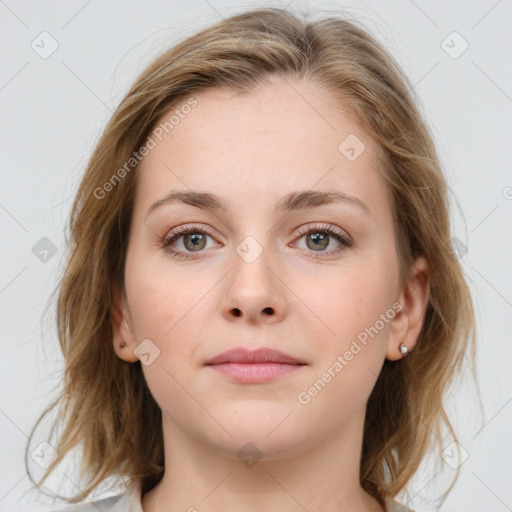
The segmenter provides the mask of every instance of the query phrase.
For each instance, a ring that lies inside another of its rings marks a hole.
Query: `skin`
[[[162,481],[141,499],[144,512],[178,510],[219,511],[236,507],[239,512],[274,511],[383,511],[381,505],[361,488],[359,481],[360,454],[366,404],[385,359],[401,359],[400,343],[413,350],[424,320],[429,286],[429,268],[423,257],[417,260],[405,287],[400,286],[391,208],[387,187],[378,172],[377,147],[359,123],[315,84],[275,78],[243,96],[226,89],[211,89],[194,96],[199,104],[145,157],[140,170],[125,269],[125,289],[118,293],[114,318],[114,350],[123,361],[136,362],[135,348],[146,338],[161,352],[149,366],[142,365],[147,384],[162,411],[166,470]],[[205,365],[207,360],[229,348],[273,347],[308,363],[296,372],[262,384],[236,384]],[[298,402],[298,393],[309,389],[350,347],[352,341],[398,301],[403,308],[306,406]],[[289,192],[305,190],[337,191],[357,197],[369,207],[369,213],[353,205],[337,203],[277,214],[275,204]],[[223,197],[228,207],[224,213],[177,202],[161,205],[146,216],[149,206],[175,190],[211,192]],[[173,228],[191,225],[208,230],[206,247],[194,253],[181,237],[172,246],[191,258],[173,258],[161,243]],[[307,243],[307,226],[328,225],[350,236],[354,246],[344,249],[332,236],[326,249]],[[349,161],[337,148],[349,134],[355,134],[367,148],[355,161]],[[248,235],[255,239],[264,252],[249,264],[235,250]],[[250,441],[263,457],[251,468],[242,463],[236,453]]]

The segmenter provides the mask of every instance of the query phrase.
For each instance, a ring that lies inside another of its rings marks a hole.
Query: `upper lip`
[[[306,363],[295,358],[283,352],[273,349],[264,347],[253,350],[241,347],[228,350],[207,361],[205,365],[211,365],[227,363],[261,363],[265,362],[293,364],[302,365]]]

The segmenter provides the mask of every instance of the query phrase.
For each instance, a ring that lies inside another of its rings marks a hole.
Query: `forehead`
[[[247,194],[276,202],[291,190],[319,188],[337,190],[354,195],[371,204],[386,195],[385,185],[380,176],[377,146],[358,121],[340,101],[313,83],[276,78],[259,86],[246,95],[227,89],[209,89],[192,96],[197,104],[189,110],[158,140],[153,137],[157,144],[143,160],[137,196],[144,202],[157,199],[172,189],[203,189],[243,200],[248,200]],[[162,126],[171,116],[166,113],[155,127]],[[171,110],[177,111],[190,98],[186,98]]]

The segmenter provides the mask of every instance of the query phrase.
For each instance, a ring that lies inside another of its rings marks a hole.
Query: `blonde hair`
[[[59,405],[58,421],[65,426],[56,447],[58,455],[37,485],[41,485],[69,451],[81,445],[81,473],[93,475],[82,492],[67,500],[73,503],[83,499],[108,477],[118,475],[139,481],[143,493],[153,488],[164,475],[164,452],[161,413],[146,384],[139,362],[129,364],[115,355],[112,345],[112,309],[115,291],[123,288],[123,273],[137,175],[136,167],[110,189],[107,200],[100,199],[97,192],[146,140],[159,119],[186,98],[209,88],[225,87],[247,93],[272,76],[305,79],[334,94],[357,115],[370,136],[379,144],[382,172],[390,189],[401,280],[404,284],[416,256],[425,256],[431,269],[431,286],[425,321],[415,348],[406,359],[394,362],[386,360],[368,402],[360,474],[361,486],[382,503],[403,489],[434,446],[441,448],[443,426],[457,439],[443,405],[444,391],[463,367],[464,354],[470,353],[473,364],[475,359],[475,323],[471,295],[451,244],[447,187],[431,136],[411,94],[412,87],[392,57],[363,29],[353,22],[334,16],[308,22],[289,11],[267,8],[235,15],[184,40],[158,57],[139,77],[112,116],[90,159],[71,211],[68,261],[58,288],[57,319],[60,346],[65,359],[64,392],[37,421],[28,443],[42,418]]]

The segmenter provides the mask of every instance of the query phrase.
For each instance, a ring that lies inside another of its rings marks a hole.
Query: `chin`
[[[314,431],[309,423],[305,425],[304,421],[301,422],[299,417],[293,418],[297,411],[290,414],[292,408],[277,407],[263,408],[249,403],[247,407],[238,407],[229,414],[216,416],[232,437],[223,429],[216,429],[216,434],[221,433],[213,438],[207,435],[209,444],[229,455],[227,456],[241,458],[244,449],[249,452],[254,451],[256,455],[269,459],[275,459],[290,456],[302,449],[311,442]],[[238,454],[241,449],[242,454]]]
[[[301,451],[301,443],[299,439],[289,438],[286,439],[261,436],[249,429],[244,434],[239,433],[232,438],[219,440],[220,439],[209,439],[208,442],[214,450],[219,451],[228,458],[241,460],[240,461],[250,467],[257,461],[266,461],[282,459],[293,456]]]

